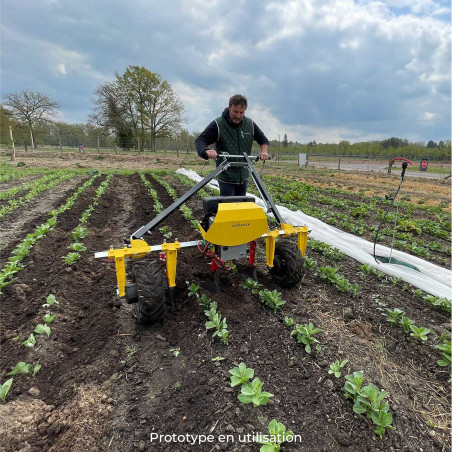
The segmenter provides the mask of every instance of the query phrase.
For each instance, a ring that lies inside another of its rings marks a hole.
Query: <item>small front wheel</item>
[[[284,288],[291,288],[296,286],[301,281],[303,274],[304,261],[301,255],[301,253],[295,245],[289,242],[277,242],[275,248],[274,266],[269,271],[271,278],[280,286]]]
[[[152,261],[143,260],[132,263],[132,279],[136,286],[137,298],[135,305],[135,310],[137,323],[144,324],[152,324],[162,319],[166,311],[166,293],[167,283],[164,272],[164,265],[158,261]]]

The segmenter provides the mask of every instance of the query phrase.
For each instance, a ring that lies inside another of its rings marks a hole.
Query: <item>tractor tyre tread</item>
[[[269,273],[274,282],[283,288],[293,288],[301,281],[304,271],[304,260],[301,255],[301,253],[296,245],[290,242],[284,241],[278,241],[275,246],[275,250],[274,267],[270,269]]]
[[[133,279],[137,286],[138,300],[135,304],[135,310],[137,323],[142,324],[151,324],[160,321],[166,312],[166,292],[167,282],[164,273],[164,265],[158,261],[137,261],[133,263],[132,272]]]

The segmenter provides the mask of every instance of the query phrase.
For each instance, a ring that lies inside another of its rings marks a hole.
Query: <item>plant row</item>
[[[46,236],[47,234],[57,223],[58,216],[72,207],[77,199],[83,191],[93,183],[97,176],[98,175],[94,175],[82,185],[66,200],[64,204],[54,211],[50,212],[50,218],[45,222],[35,228],[34,232],[27,234],[25,238],[20,242],[12,252],[12,256],[8,260],[0,272],[0,291],[6,286],[11,283],[13,276],[24,267],[22,262],[31,251],[36,242]]]
[[[107,189],[113,175],[108,175],[105,181],[102,182],[96,190],[92,203],[88,206],[81,216],[78,224],[71,233],[74,241],[68,247],[69,253],[62,257],[63,261],[68,265],[72,265],[81,258],[80,253],[87,250],[86,246],[82,242],[86,235],[86,229],[85,225],[87,224],[89,218],[99,203],[101,197]]]
[[[24,196],[20,197],[17,199],[12,199],[6,204],[0,208],[0,218],[1,218],[28,203],[40,193],[44,191],[52,188],[64,181],[73,177],[75,173],[72,171],[65,171],[61,174],[60,174],[55,178],[49,176],[51,180],[43,178],[36,181],[32,189]]]

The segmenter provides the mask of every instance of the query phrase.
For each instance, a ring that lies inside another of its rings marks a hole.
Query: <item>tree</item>
[[[432,140],[428,141],[428,142],[426,147],[430,149],[437,148],[437,143]]]
[[[114,81],[100,85],[96,91],[95,108],[94,114],[90,116],[91,122],[115,129],[118,141],[130,139],[137,144],[139,150],[144,150],[144,139],[149,136],[151,141],[151,149],[155,150],[156,138],[174,136],[180,132],[184,107],[180,99],[174,92],[170,84],[157,73],[153,73],[143,67],[135,66],[129,66],[122,76],[116,72]]]
[[[33,92],[28,90],[24,90],[20,93],[14,92],[5,94],[4,97],[7,101],[3,104],[11,108],[11,116],[20,122],[27,125],[30,131],[32,148],[36,149],[35,130],[36,126],[43,123],[52,120],[48,117],[54,116],[57,109],[61,107],[58,102],[53,100],[48,96],[39,92]]]
[[[288,147],[288,140],[286,132],[284,135],[283,144],[284,147]]]

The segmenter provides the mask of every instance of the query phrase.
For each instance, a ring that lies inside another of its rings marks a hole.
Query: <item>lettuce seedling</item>
[[[199,298],[199,293],[198,293],[200,288],[197,284],[193,283],[188,287],[188,296],[190,297],[194,296],[197,298]]]
[[[241,284],[241,285],[243,288],[251,290],[251,292],[255,295],[257,295],[259,291],[257,290],[263,285],[251,278],[247,278],[246,281]]]
[[[382,314],[387,318],[389,323],[393,325],[397,325],[397,320],[405,314],[406,313],[398,308],[396,308],[393,310],[386,308],[386,314]]]
[[[415,325],[411,325],[410,327],[411,331],[410,336],[412,336],[422,341],[426,341],[428,339],[428,335],[431,331],[430,329],[422,327],[416,327]]]
[[[405,332],[408,333],[410,332],[410,326],[414,324],[414,320],[411,319],[405,316],[402,316],[400,320],[400,323],[403,327]]]
[[[35,328],[34,332],[38,334],[47,334],[47,336],[50,336],[51,330],[49,326],[42,324],[38,324]]]
[[[9,391],[13,381],[13,378],[12,378],[8,380],[3,384],[0,384],[0,400],[3,404]]]
[[[445,341],[441,344],[434,347],[442,351],[442,359],[438,360],[437,364],[442,367],[451,366],[451,341]]]
[[[87,229],[81,226],[77,226],[72,232],[72,235],[75,242],[79,242],[80,240],[86,236]]]
[[[48,324],[52,323],[53,319],[54,321],[55,315],[52,315],[48,313],[46,313],[46,314],[43,318],[44,322]]]
[[[296,329],[291,332],[291,336],[296,335],[297,342],[305,345],[305,350],[307,353],[311,353],[311,344],[320,342],[316,338],[312,337],[315,334],[322,331],[320,328],[314,328],[313,322],[305,325],[297,324],[295,328]]]
[[[250,384],[246,384],[242,385],[241,390],[241,394],[239,394],[238,398],[242,403],[247,404],[252,403],[254,407],[267,404],[270,397],[273,397],[274,395],[268,392],[262,391],[263,383],[259,378],[255,378]]]
[[[68,265],[72,265],[81,258],[80,254],[77,252],[71,252],[64,256],[62,257],[63,261]]]
[[[360,371],[354,371],[353,374],[345,376],[346,381],[344,386],[345,392],[345,398],[351,398],[356,401],[362,384],[364,380],[363,373]]]
[[[55,304],[59,304],[59,302],[58,302],[53,294],[50,294],[46,299],[46,303],[42,305],[45,308],[50,307]]]
[[[29,347],[34,347],[36,344],[36,340],[32,332],[27,339],[21,344]]]
[[[268,425],[269,435],[258,435],[258,442],[264,445],[260,448],[260,452],[279,452],[282,443],[293,438],[294,434],[291,430],[287,431],[285,426],[281,423],[277,422],[274,418]]]
[[[343,361],[336,360],[336,361],[330,364],[330,369],[328,370],[328,374],[335,374],[333,375],[337,378],[340,378],[341,374],[340,369],[343,368],[348,361],[348,359],[344,359]]]
[[[392,415],[390,412],[380,411],[376,411],[371,413],[371,419],[377,426],[374,431],[378,435],[382,438],[382,436],[385,432],[387,428],[392,429],[396,429],[392,425]]]
[[[246,367],[245,363],[241,362],[238,366],[228,371],[231,373],[231,388],[240,385],[238,384],[243,384],[247,383],[249,379],[253,378],[254,374],[254,369]]]
[[[282,307],[286,302],[281,299],[281,293],[276,291],[277,290],[270,291],[267,289],[259,291],[259,297],[262,303],[269,307],[276,313],[276,311]]]
[[[295,323],[293,318],[286,316],[285,315],[284,322],[284,323],[286,327],[290,327],[294,325],[294,323]]]
[[[212,300],[204,294],[200,297],[199,298],[199,303],[205,310],[209,309],[209,307],[212,302]]]
[[[16,364],[16,365],[6,376],[10,376],[22,374],[29,374],[33,376],[34,377],[41,367],[41,365],[39,364],[31,365],[33,364],[22,362],[20,362]]]
[[[75,242],[68,246],[68,250],[69,249],[76,252],[82,252],[87,250],[87,247],[82,244],[84,243],[79,242]]]

